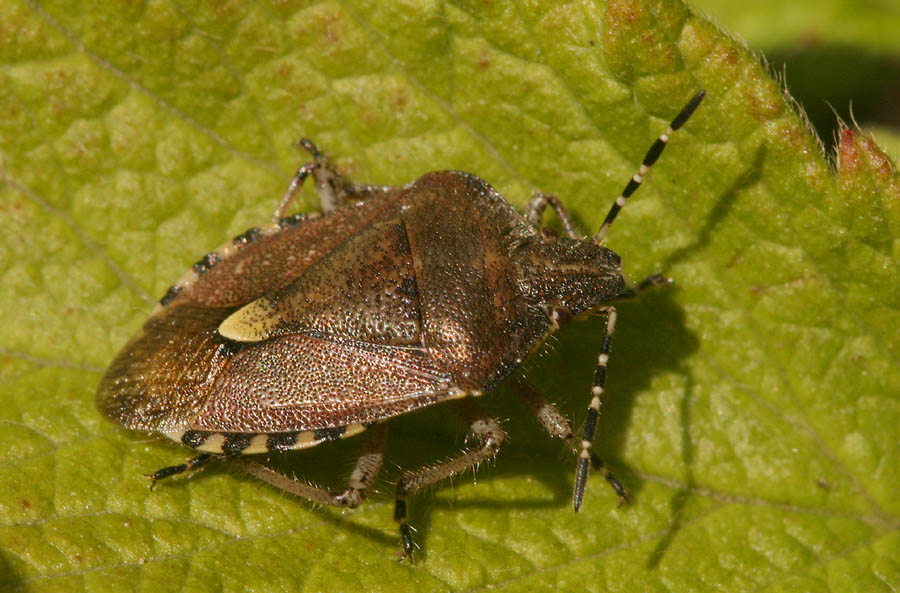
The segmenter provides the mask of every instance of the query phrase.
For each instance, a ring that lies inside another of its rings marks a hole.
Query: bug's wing
[[[449,376],[438,369],[430,357],[422,350],[312,335],[291,335],[271,339],[240,351],[218,375],[208,397],[197,414],[189,423],[191,429],[216,431],[273,433],[344,426],[354,423],[366,424],[398,415],[461,394],[452,388]]]
[[[288,285],[278,290],[271,291],[242,307],[223,321],[219,328],[219,334],[235,342],[256,343],[286,335],[327,335],[372,343],[408,347],[423,346],[420,319],[423,304],[414,269],[414,259],[408,241],[408,227],[400,215],[385,219],[382,211],[382,217],[366,228],[360,230],[311,265]]]

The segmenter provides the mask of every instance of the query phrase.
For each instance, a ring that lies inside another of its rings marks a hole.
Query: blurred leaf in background
[[[782,77],[790,93],[800,104],[829,150],[833,149],[838,130],[837,115],[848,123],[853,119],[876,137],[896,162],[900,157],[900,25],[900,3],[889,1],[856,1],[840,0],[786,2],[771,0],[750,3],[730,0],[697,0],[692,4],[744,38],[752,49],[764,55],[772,71]]]

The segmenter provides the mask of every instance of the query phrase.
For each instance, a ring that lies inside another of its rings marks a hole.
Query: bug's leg
[[[427,486],[476,466],[483,461],[496,455],[506,435],[497,421],[469,398],[453,402],[455,409],[469,423],[471,431],[481,440],[481,447],[466,450],[457,456],[437,465],[428,465],[405,473],[397,483],[394,518],[398,522],[402,540],[404,557],[411,557],[414,547],[410,528],[406,520],[407,510],[406,500],[408,496]]]
[[[324,166],[324,160],[312,142],[306,139],[303,139],[298,142],[311,153],[315,159],[314,162],[304,164],[299,168],[282,197],[275,212],[274,221],[278,223],[286,214],[300,190],[305,180],[308,176]]]
[[[255,477],[269,484],[296,496],[321,504],[340,507],[355,508],[365,499],[382,467],[386,442],[387,424],[381,423],[373,426],[369,431],[367,440],[343,491],[337,493],[302,482],[277,471],[263,464],[244,457],[234,458],[234,463]]]
[[[544,211],[548,205],[555,211],[562,224],[567,235],[571,238],[577,239],[582,237],[576,231],[570,215],[558,197],[554,195],[540,192],[535,192],[530,199],[526,212],[526,218],[531,225],[539,229],[542,227],[542,219]]]
[[[595,371],[592,389],[592,397],[585,422],[579,456],[577,463],[573,499],[573,505],[576,512],[581,508],[589,472],[589,467],[592,457],[592,445],[599,414],[600,405],[606,382],[606,368],[609,356],[611,340],[615,328],[616,318],[616,309],[611,306],[602,310],[606,316],[606,324]],[[609,471],[601,464],[600,470],[620,495],[620,503],[625,501],[625,493],[623,488],[616,482],[611,481]]]
[[[209,453],[203,453],[182,464],[163,468],[147,475],[151,480],[151,489],[153,489],[158,481],[171,476],[182,473],[197,470],[208,462],[215,456]]]
[[[671,284],[674,280],[661,274],[655,274],[645,278],[637,284],[634,290],[638,293],[642,291],[655,286]]]
[[[647,289],[662,285],[668,285],[674,282],[672,279],[661,274],[654,274],[642,280],[632,287],[627,289],[622,293],[615,297],[616,300],[623,300],[635,298],[640,293]]]
[[[565,441],[576,454],[580,451],[572,429],[568,421],[554,404],[527,382],[516,378],[513,383],[517,394],[529,407],[537,419],[549,435]],[[591,450],[590,453],[591,466],[602,474],[618,496],[620,501],[627,501],[627,491],[624,487],[606,467],[602,460]]]
[[[313,162],[301,165],[279,203],[275,216],[276,221],[284,217],[299,191],[305,179],[312,174],[316,191],[320,201],[320,208],[322,212],[330,212],[345,204],[366,199],[378,193],[384,192],[388,188],[384,186],[357,184],[352,183],[346,180],[333,168],[311,140],[303,138],[297,144],[309,152],[313,158]]]
[[[568,421],[553,403],[526,381],[517,377],[512,379],[512,383],[515,392],[527,405],[541,425],[550,436],[561,439],[573,447],[575,452],[575,440],[574,433]]]

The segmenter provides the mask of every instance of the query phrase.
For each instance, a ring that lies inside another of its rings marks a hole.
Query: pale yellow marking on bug
[[[316,441],[314,437],[314,431],[304,431],[297,434],[296,438],[295,443],[292,448],[293,450],[307,448],[316,445],[320,441]]]
[[[447,400],[451,400],[460,399],[474,394],[459,388],[454,387],[447,390]]]
[[[228,339],[240,342],[258,342],[271,337],[273,330],[281,320],[280,316],[276,313],[269,299],[265,297],[261,297],[238,310],[225,319],[218,328],[219,334]]]
[[[220,433],[213,433],[198,447],[196,449],[204,452],[215,453],[223,453],[223,446],[226,439],[225,435]]]
[[[242,454],[250,454],[263,453],[269,450],[267,446],[268,434],[258,434],[252,438],[248,447],[241,451]]]
[[[315,431],[303,431],[297,434],[295,442],[291,449],[298,450],[312,447],[326,441],[320,440],[316,440],[315,435]],[[359,423],[353,423],[346,426],[345,432],[340,437],[341,439],[354,436],[366,430],[366,427]]]
[[[181,439],[186,431],[185,427],[168,432],[161,433],[166,437],[176,442],[181,443]]]
[[[353,436],[362,432],[366,429],[362,424],[356,423],[352,423],[346,427],[346,431],[344,433],[340,438],[347,438]]]

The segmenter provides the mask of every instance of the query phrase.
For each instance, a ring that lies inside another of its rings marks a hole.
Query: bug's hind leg
[[[517,395],[527,404],[536,418],[549,435],[565,441],[576,455],[580,450],[569,422],[553,403],[524,380],[516,379],[513,384]],[[616,493],[619,498],[620,503],[627,501],[627,490],[607,468],[603,462],[594,452],[590,451],[591,466],[595,470],[600,472]]]
[[[186,472],[190,472],[200,468],[207,464],[215,455],[208,453],[203,453],[193,458],[182,464],[166,467],[147,475],[151,480],[151,489],[153,489],[159,480],[175,475]]]
[[[311,140],[303,138],[297,144],[309,152],[314,160],[301,166],[298,170],[281,199],[275,214],[275,221],[281,220],[286,214],[300,190],[305,180],[309,175],[313,176],[316,191],[320,201],[320,208],[322,212],[330,212],[345,204],[366,199],[375,194],[383,192],[390,188],[383,186],[356,184],[352,183],[342,177],[327,161],[325,157]]]
[[[411,557],[414,547],[410,528],[407,522],[407,497],[424,487],[474,467],[483,461],[495,456],[506,437],[498,422],[470,399],[464,399],[453,402],[456,411],[469,423],[471,431],[481,440],[481,447],[464,451],[451,459],[436,465],[427,465],[405,473],[397,483],[394,519],[398,522],[403,546],[403,557]]]
[[[546,397],[535,389],[531,384],[520,378],[516,377],[511,380],[515,392],[527,405],[541,425],[550,436],[561,439],[574,448],[575,442],[574,433],[568,421],[553,403],[549,401]]]
[[[382,423],[371,426],[362,452],[356,463],[344,490],[337,493],[305,483],[281,473],[263,464],[244,457],[234,458],[234,463],[248,473],[269,484],[296,496],[321,504],[340,507],[355,508],[362,502],[373,485],[382,467],[387,433],[387,424]]]

